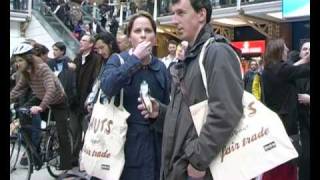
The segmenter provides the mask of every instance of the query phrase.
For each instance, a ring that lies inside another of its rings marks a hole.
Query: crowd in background
[[[52,45],[54,59],[49,59],[47,55],[49,51],[47,47],[32,40],[24,42],[32,46],[32,56],[30,60],[33,67],[48,66],[47,71],[59,78],[68,99],[47,105],[54,107],[67,105],[68,113],[70,117],[70,125],[77,145],[71,159],[67,158],[69,151],[64,156],[64,165],[63,169],[67,169],[71,166],[78,166],[79,153],[82,147],[82,133],[86,131],[90,118],[94,102],[97,101],[97,89],[102,89],[106,98],[117,94],[122,86],[125,90],[124,106],[131,114],[128,123],[127,141],[136,143],[127,144],[125,149],[126,159],[125,167],[121,179],[143,179],[148,180],[157,179],[160,171],[162,134],[163,130],[160,124],[154,123],[154,119],[145,120],[138,109],[139,86],[143,80],[147,80],[151,91],[151,96],[157,99],[162,104],[167,105],[172,100],[179,97],[175,94],[170,94],[171,85],[175,83],[177,78],[174,73],[175,69],[183,63],[184,59],[190,59],[190,52],[198,52],[187,36],[185,41],[177,42],[173,40],[168,41],[168,56],[160,59],[150,54],[150,50],[155,44],[156,38],[156,24],[149,13],[140,13],[133,15],[129,22],[126,33],[119,30],[114,7],[108,5],[106,0],[98,6],[99,16],[91,16],[94,8],[94,1],[83,1],[80,6],[85,13],[77,23],[73,24],[68,3],[64,1],[46,0],[47,4],[75,35],[80,40],[80,49],[75,59],[71,59],[66,56],[66,45],[62,42],[57,42]],[[250,69],[245,75],[243,83],[244,89],[253,94],[267,106],[281,117],[287,132],[292,138],[298,135],[301,148],[298,164],[291,161],[267,172],[260,177],[264,180],[296,180],[299,173],[299,180],[309,180],[310,163],[310,79],[309,75],[310,67],[310,43],[306,42],[301,45],[300,52],[289,52],[283,39],[269,40],[262,62],[258,62],[253,59],[250,63]],[[15,100],[18,91],[16,86],[21,78],[17,64],[17,56],[12,57],[10,72],[10,85],[14,95],[10,94]],[[29,96],[20,97],[19,102],[24,104],[35,95],[31,93],[32,88],[28,90]],[[119,65],[119,58],[114,54],[120,54],[125,60],[125,65]],[[93,29],[97,21],[106,31]],[[42,102],[43,94],[38,96],[36,103]],[[204,25],[204,35],[210,34]],[[135,13],[136,8],[132,7],[131,13]],[[41,112],[45,110],[45,106],[41,106]],[[172,177],[181,177],[178,173]],[[168,170],[165,175],[171,176]],[[105,28],[110,20],[109,28]],[[140,43],[141,39],[147,43]],[[176,113],[172,110],[172,114]]]

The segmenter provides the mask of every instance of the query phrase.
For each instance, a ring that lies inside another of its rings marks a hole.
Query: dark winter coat
[[[303,78],[308,78],[310,71],[310,65],[306,64],[295,66],[283,61],[279,61],[278,63],[272,64],[265,66],[262,77],[264,88],[265,103],[267,107],[268,107],[279,115],[287,131],[288,135],[293,135],[298,133],[298,128],[297,124],[298,120],[298,101],[296,84],[296,80]]]
[[[124,101],[123,101],[125,109],[131,114],[127,120],[128,127],[125,145],[125,165],[120,180],[158,180],[160,172],[161,142],[162,142],[162,126],[161,121],[156,121],[153,119],[144,119],[137,107],[140,88],[140,85],[144,79],[149,84],[150,95],[165,104],[169,104],[169,85],[168,76],[165,65],[159,61],[156,57],[152,57],[151,64],[144,66],[136,56],[130,55],[127,51],[120,54],[123,58],[125,62],[120,67],[120,61],[118,56],[112,55],[104,65],[104,70],[101,79],[101,88],[107,97],[111,97],[119,94],[121,88],[124,88]]]
[[[75,58],[74,63],[76,64],[76,68],[75,73],[76,71],[76,80],[77,98],[78,102],[77,105],[80,111],[80,112],[84,112],[84,103],[87,97],[91,91],[92,89],[93,84],[96,79],[98,75],[103,61],[101,56],[91,51],[91,53],[85,58],[86,60],[84,64],[82,66],[82,55],[80,54]]]
[[[171,88],[171,103],[167,106],[161,106],[159,120],[165,115],[163,131],[163,140],[161,172],[161,178],[164,180],[187,180],[187,167],[189,163],[199,170],[206,171],[206,175],[203,179],[212,179],[208,166],[217,155],[230,138],[232,132],[239,122],[243,113],[242,101],[243,89],[243,81],[241,77],[240,65],[232,48],[227,43],[216,42],[208,46],[204,59],[204,67],[206,72],[209,95],[208,104],[209,108],[206,122],[202,128],[199,138],[197,134],[191,118],[189,106],[201,102],[207,98],[202,79],[198,62],[200,52],[203,45],[210,37],[214,36],[211,25],[206,25],[200,32],[193,46],[188,48],[188,53],[184,62],[174,64],[172,72],[172,77],[174,82]],[[189,95],[189,104],[182,95],[180,83],[182,79],[185,84],[185,89]]]
[[[69,106],[70,104],[74,104],[76,101],[76,83],[75,74],[74,70],[70,69],[68,66],[68,62],[70,62],[70,60],[68,57],[64,56],[64,57],[57,59],[52,59],[48,61],[48,65],[53,72],[57,71],[58,69],[58,64],[62,64],[62,70],[58,75],[58,77],[62,85],[67,96]]]

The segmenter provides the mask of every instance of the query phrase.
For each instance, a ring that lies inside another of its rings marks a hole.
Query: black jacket
[[[62,63],[62,70],[58,75],[58,77],[62,85],[67,96],[68,102],[69,105],[71,106],[75,104],[77,100],[76,99],[76,87],[75,74],[74,70],[70,69],[68,66],[68,62],[70,62],[70,59],[67,57],[65,56],[59,59],[52,59],[48,61],[48,65],[53,72],[57,71],[58,67],[58,64]]]
[[[297,134],[298,130],[297,124],[298,120],[298,101],[296,84],[296,80],[308,77],[310,70],[310,65],[306,64],[297,66],[294,66],[288,63],[283,61],[279,61],[278,63],[272,64],[265,66],[262,76],[264,92],[266,106],[278,114],[282,121],[287,131],[288,135],[292,135]]]
[[[93,84],[95,81],[99,73],[102,63],[102,57],[92,51],[86,58],[86,62],[82,65],[82,55],[80,54],[75,58],[74,62],[76,65],[76,71],[75,69],[76,75],[76,85],[78,101],[78,104],[80,112],[84,112],[84,103],[87,97],[91,91],[92,89]]]

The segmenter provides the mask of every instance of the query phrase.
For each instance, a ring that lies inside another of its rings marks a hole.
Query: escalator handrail
[[[63,28],[63,29],[67,31],[68,34],[70,34],[70,37],[76,42],[80,45],[78,38],[77,40],[73,35],[72,37],[72,33],[68,27],[55,15],[56,14],[52,12],[51,8],[48,8],[50,7],[46,5],[45,2],[40,2],[40,6],[46,8],[52,17],[54,17]],[[41,11],[33,7],[33,10],[35,10],[39,12],[39,13],[43,15]]]

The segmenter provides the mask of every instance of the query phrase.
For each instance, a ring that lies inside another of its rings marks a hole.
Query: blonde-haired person
[[[116,37],[117,45],[119,46],[120,52],[126,51],[130,49],[131,48],[129,40],[127,36],[127,35],[120,31],[119,30]]]

